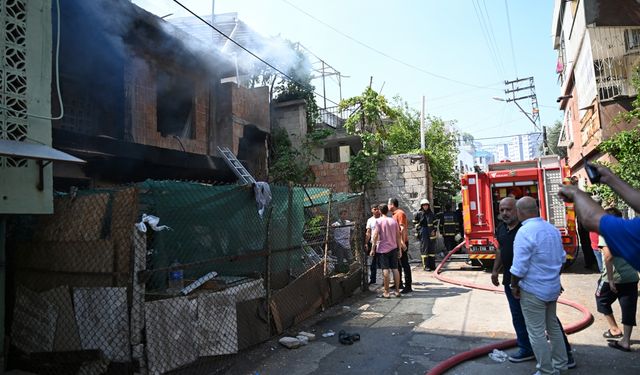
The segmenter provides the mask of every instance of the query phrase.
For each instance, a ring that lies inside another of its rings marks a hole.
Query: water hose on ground
[[[465,361],[470,360],[489,353],[496,349],[502,350],[516,346],[516,339],[511,339],[482,346],[455,355],[439,363],[433,368],[426,373],[426,375],[439,375]],[[449,252],[440,263],[435,271],[435,278],[443,282],[470,288],[494,292],[505,293],[500,287],[475,284],[461,281],[441,275],[442,268],[452,255],[460,250],[464,246],[464,241]],[[558,303],[575,308],[582,313],[582,318],[577,322],[564,327],[565,333],[569,334],[577,332],[585,328],[591,324],[593,317],[586,307],[568,299],[559,298]]]

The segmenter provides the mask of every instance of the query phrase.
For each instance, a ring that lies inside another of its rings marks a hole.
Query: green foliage
[[[398,98],[395,98],[398,115],[395,121],[389,127],[389,135],[385,144],[385,154],[421,153],[425,155],[431,169],[434,186],[445,190],[445,194],[454,194],[459,188],[459,182],[455,167],[458,151],[456,139],[457,134],[448,132],[443,121],[435,117],[426,118],[425,140],[426,150],[420,151],[420,122],[419,113],[415,110],[410,108]],[[464,132],[461,136],[469,142],[473,143],[473,136]]]
[[[375,181],[378,163],[383,157],[382,150],[383,142],[388,136],[387,126],[398,116],[397,110],[391,107],[384,96],[379,94],[368,86],[361,95],[340,101],[340,109],[356,108],[346,121],[344,126],[347,133],[360,136],[363,148],[351,160],[348,172],[351,188],[355,191],[362,191]]]
[[[640,189],[640,124],[633,129],[626,131],[619,132],[607,140],[603,141],[598,147],[599,151],[609,154],[615,158],[619,163],[605,163],[613,172],[636,189]],[[606,204],[624,205],[622,201],[607,185],[592,185],[589,190],[592,192],[601,196]],[[631,122],[640,120],[640,95],[632,103],[632,110],[620,113],[616,116],[615,121],[622,121]],[[636,66],[634,69],[634,74],[632,78],[632,83],[636,90],[640,93],[640,67]]]
[[[425,130],[426,150],[420,151],[420,117],[418,112],[410,107],[398,97],[395,96],[393,105],[389,104],[384,97],[368,87],[361,96],[356,97],[345,100],[340,104],[342,108],[359,108],[346,121],[345,127],[349,134],[358,134],[363,140],[363,149],[351,159],[349,170],[350,182],[354,190],[366,188],[376,179],[377,167],[380,160],[386,155],[410,153],[422,153],[429,164],[434,185],[444,190],[446,194],[453,195],[459,187],[458,177],[455,170],[455,166],[458,150],[456,144],[456,134],[446,131],[444,122],[440,118],[427,117]],[[473,137],[469,135],[470,142]]]
[[[558,143],[563,124],[561,121],[557,120],[552,127],[547,130],[548,153],[552,155],[558,155],[562,158],[566,157],[567,153],[567,147],[558,147]]]
[[[300,184],[313,183],[314,176],[309,167],[309,158],[308,156],[293,148],[290,140],[285,130],[281,129],[277,129],[272,132],[271,139],[271,152],[272,156],[269,171],[270,181],[276,183],[286,183],[291,182]]]
[[[636,189],[640,189],[640,126],[631,130],[621,132],[603,142],[598,146],[598,150],[612,155],[619,163],[607,164],[613,172]],[[620,204],[621,200],[607,185],[592,185],[590,191],[601,196],[606,203]]]

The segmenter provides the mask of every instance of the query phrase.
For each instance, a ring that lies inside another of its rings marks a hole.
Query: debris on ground
[[[282,337],[279,341],[280,344],[288,348],[289,349],[294,349],[298,348],[303,345],[300,341],[299,339],[292,337]]]

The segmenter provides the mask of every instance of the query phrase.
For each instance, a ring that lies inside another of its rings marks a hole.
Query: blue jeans
[[[534,353],[530,343],[524,317],[520,304],[520,300],[515,298],[513,295],[509,285],[504,285],[505,289],[505,294],[507,298],[512,318],[512,323],[516,333],[517,344],[520,349],[521,354],[526,355],[530,355]]]
[[[598,267],[599,272],[602,272],[603,266],[602,252],[599,250],[594,250],[594,256],[595,256]]]

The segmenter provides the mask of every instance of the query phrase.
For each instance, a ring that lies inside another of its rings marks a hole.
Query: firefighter
[[[448,253],[455,248],[456,244],[455,238],[458,233],[459,228],[459,224],[457,218],[456,212],[453,211],[451,203],[447,203],[444,205],[445,211],[438,214],[439,225],[439,229],[444,239],[444,244]]]
[[[416,229],[420,235],[420,248],[423,270],[432,271],[436,269],[435,259],[436,228],[434,224],[435,219],[435,215],[430,207],[430,202],[426,199],[422,199],[420,202],[420,209],[415,213],[413,222],[414,222]]]

